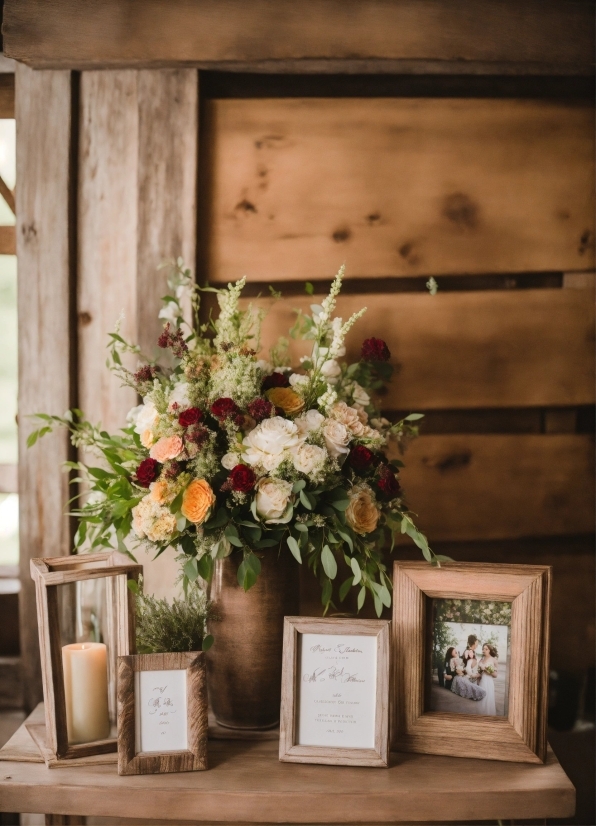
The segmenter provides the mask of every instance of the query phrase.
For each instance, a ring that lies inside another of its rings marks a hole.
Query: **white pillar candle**
[[[69,743],[86,743],[105,739],[110,736],[110,725],[108,707],[107,674],[107,653],[106,644],[88,642],[67,645],[62,648],[68,739]]]

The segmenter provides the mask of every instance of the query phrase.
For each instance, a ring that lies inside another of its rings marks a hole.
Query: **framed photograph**
[[[444,563],[439,569],[424,562],[394,562],[392,729],[392,746],[398,750],[476,758],[539,763],[545,760],[548,675],[551,567],[471,563]]]
[[[208,720],[205,655],[201,652],[148,654],[120,657],[118,663],[118,774],[123,775],[195,771],[207,769],[207,750]]]
[[[328,618],[285,617],[284,625],[282,688],[279,760],[289,762],[388,767],[389,640],[389,621]]]

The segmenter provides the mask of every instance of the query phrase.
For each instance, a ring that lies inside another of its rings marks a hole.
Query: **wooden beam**
[[[0,118],[5,119],[11,119],[15,117],[15,73],[3,72],[0,67]]]
[[[362,340],[382,334],[387,341],[396,371],[387,393],[379,400],[385,410],[421,411],[482,408],[565,407],[594,404],[594,311],[593,290],[538,289],[534,290],[447,292],[432,296],[422,293],[344,295],[339,297],[336,313],[345,319],[365,306],[367,310],[346,339],[348,362],[359,360]],[[266,358],[270,347],[282,336],[286,337],[296,318],[295,308],[309,313],[309,304],[321,302],[321,294],[310,297],[290,297],[282,300],[254,299],[252,303],[269,311],[262,333],[262,357]],[[291,364],[299,365],[299,357],[311,353],[312,341],[290,340]]]
[[[0,226],[0,255],[15,255],[17,251],[16,241],[15,226]]]
[[[207,177],[211,198],[205,221],[210,230],[206,245],[204,271],[211,281],[226,282],[245,274],[253,281],[310,280],[330,278],[345,261],[349,278],[364,278],[587,270],[594,266],[594,149],[594,109],[591,102],[499,99],[365,98],[253,100],[211,100],[205,105],[204,138],[209,152]]]
[[[71,74],[67,71],[37,72],[20,65],[16,72],[17,168],[17,226],[19,338],[19,476],[21,592],[20,597],[21,645],[26,708],[32,709],[41,698],[41,686],[35,592],[29,569],[31,557],[68,555],[71,548],[71,531],[67,514],[68,479],[61,464],[70,457],[67,433],[59,431],[28,451],[26,444],[27,436],[37,425],[29,416],[38,412],[62,415],[73,403],[72,356],[69,322],[71,314],[71,284],[70,207],[71,199],[72,93]]]
[[[3,31],[5,54],[39,68],[163,67],[184,64],[208,68],[281,71],[329,70],[360,71],[444,71],[444,66],[457,66],[459,72],[487,70],[497,73],[505,71],[589,72],[593,62],[593,3],[578,0],[561,3],[554,0],[494,0],[488,5],[469,0],[369,0],[365,4],[359,0],[254,0],[249,4],[241,0],[107,0],[89,6],[82,15],[77,0],[55,0],[50,6],[43,0],[6,0],[4,8]]]

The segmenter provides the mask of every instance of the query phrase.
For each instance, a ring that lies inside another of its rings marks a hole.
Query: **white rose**
[[[335,384],[341,373],[341,368],[338,362],[334,359],[328,359],[323,364],[321,368],[321,374],[326,379],[329,384]]]
[[[289,380],[290,385],[295,388],[307,386],[309,382],[309,376],[294,373],[290,375]]]
[[[126,420],[128,424],[136,426],[137,421],[138,417],[145,406],[142,404],[130,409],[126,416]]]
[[[159,415],[155,406],[151,400],[145,399],[143,404],[136,418],[135,429],[136,433],[143,434],[146,430],[151,430],[156,423]]]
[[[326,450],[318,446],[303,443],[293,455],[293,462],[294,466],[297,471],[308,475],[321,468],[327,456]]]
[[[163,308],[159,311],[158,318],[163,319],[173,324],[174,324],[181,315],[181,311],[178,305],[174,302],[168,301]]]
[[[221,463],[226,470],[231,470],[240,463],[240,457],[237,453],[229,452],[222,457]]]
[[[289,502],[293,484],[281,479],[272,479],[264,477],[257,482],[256,491],[256,510],[258,515],[264,522],[271,523],[278,523],[286,521],[283,517]]]
[[[189,408],[191,404],[189,396],[189,384],[185,381],[181,381],[176,384],[170,393],[168,400],[168,407],[171,411],[175,402],[179,408]]]
[[[320,428],[326,418],[316,409],[311,409],[294,420],[301,436],[306,436],[307,433],[312,432]]]
[[[367,407],[370,403],[370,397],[364,389],[356,382],[354,382],[352,390],[352,397],[354,402],[359,405],[363,407]]]
[[[273,470],[280,464],[287,455],[287,451],[291,451],[301,443],[302,439],[294,422],[277,416],[265,420],[258,425],[245,437],[244,444],[243,458],[246,463],[252,466],[260,465],[267,470]]]
[[[357,410],[343,402],[334,403],[329,412],[329,416],[342,424],[354,435],[359,437],[363,435],[365,431],[365,427],[361,420]]]
[[[328,419],[323,426],[322,430],[326,445],[329,453],[333,458],[337,458],[349,452],[349,448],[350,434],[347,428],[340,422],[334,419]]]

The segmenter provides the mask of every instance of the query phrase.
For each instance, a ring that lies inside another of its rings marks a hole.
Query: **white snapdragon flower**
[[[154,404],[150,399],[146,398],[144,402],[136,416],[135,427],[136,432],[141,435],[148,430],[152,430],[153,426],[157,423],[159,416],[158,412]]]
[[[266,523],[280,523],[289,521],[289,517],[283,517],[289,503],[292,490],[292,483],[281,479],[273,479],[265,477],[257,482],[256,491],[256,511],[259,517]]]
[[[326,379],[329,384],[335,384],[341,374],[341,368],[338,362],[334,359],[328,359],[323,364],[321,368],[321,374]]]
[[[173,324],[175,324],[182,315],[180,308],[174,301],[168,301],[159,312],[158,318],[162,319]]]
[[[370,403],[370,397],[366,391],[355,381],[352,388],[352,396],[354,403],[363,407],[367,407]]]
[[[297,448],[303,440],[295,423],[281,417],[277,416],[265,420],[255,427],[244,439],[244,448],[242,456],[245,462],[252,466],[260,465],[266,470],[270,471],[275,469],[293,449]]]
[[[318,407],[326,411],[331,408],[338,398],[337,393],[329,384],[326,391],[319,397],[318,402]]]
[[[299,416],[294,421],[298,429],[299,434],[304,437],[309,433],[319,429],[325,420],[325,418],[317,409],[311,409]]]
[[[328,419],[323,426],[322,431],[326,446],[329,453],[333,458],[337,458],[348,453],[351,435],[347,427],[340,422],[334,419]]]
[[[316,445],[304,444],[297,449],[293,455],[293,463],[296,470],[307,475],[312,475],[321,469],[327,457],[325,449]]]
[[[173,410],[173,404],[176,403],[180,409],[190,407],[189,388],[188,382],[184,381],[180,381],[173,388],[169,395],[168,402],[168,409]]]

